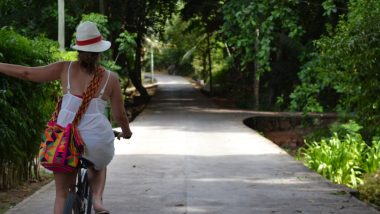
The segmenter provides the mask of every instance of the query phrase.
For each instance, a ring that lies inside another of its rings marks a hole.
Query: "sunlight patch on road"
[[[173,80],[174,81],[168,81],[162,82],[160,81],[156,82],[160,85],[190,85],[189,83],[181,81],[182,80],[177,81]]]
[[[266,155],[270,154],[281,155],[285,154],[285,152],[267,139],[255,132],[250,133],[217,131],[211,132],[198,130],[192,131],[175,127],[176,128],[164,127],[132,127],[133,135],[131,139],[115,139],[115,154],[120,155],[128,154],[133,155],[165,155],[200,156],[208,157],[223,156],[246,155]]]
[[[200,182],[209,182],[211,183],[216,182],[220,182],[227,183],[229,182],[234,183],[239,182],[250,184],[271,184],[269,185],[276,184],[307,184],[311,183],[311,181],[307,179],[298,179],[297,177],[281,178],[275,178],[271,177],[273,178],[254,179],[240,178],[208,178],[192,179],[193,181]]]

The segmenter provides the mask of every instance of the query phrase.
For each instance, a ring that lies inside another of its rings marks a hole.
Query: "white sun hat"
[[[79,51],[90,52],[103,52],[109,49],[111,45],[112,44],[108,41],[102,40],[102,37],[95,23],[89,21],[85,21],[85,22],[80,23],[77,28],[76,35],[76,43],[72,48]]]

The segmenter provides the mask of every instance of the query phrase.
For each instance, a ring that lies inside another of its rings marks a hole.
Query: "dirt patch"
[[[31,195],[42,187],[54,179],[52,174],[46,174],[48,175],[43,175],[41,176],[41,180],[35,180],[23,183],[17,187],[10,190],[4,191],[0,191],[0,214],[4,213],[9,209],[26,198],[27,197]]]
[[[295,156],[299,148],[303,147],[304,145],[304,134],[300,133],[299,131],[289,130],[287,131],[276,131],[265,133],[264,136],[273,142],[278,145],[286,151],[293,156]]]
[[[326,127],[337,119],[335,115],[316,115],[305,117],[301,115],[297,115],[279,112],[278,112],[268,116],[262,116],[260,115],[245,119],[244,124],[253,129],[261,133],[267,138],[282,148],[290,154],[290,155],[295,156],[299,148],[304,147],[304,140],[306,136],[316,130],[321,128]]]

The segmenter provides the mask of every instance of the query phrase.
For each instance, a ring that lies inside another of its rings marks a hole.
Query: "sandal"
[[[106,210],[102,210],[104,211],[95,211],[95,214],[110,214],[110,212]]]

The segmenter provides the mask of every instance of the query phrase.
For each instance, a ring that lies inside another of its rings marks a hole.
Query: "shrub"
[[[0,78],[0,111],[2,115],[0,118],[0,189],[6,189],[16,185],[21,182],[33,178],[38,178],[38,164],[35,160],[40,141],[40,134],[55,105],[54,101],[59,87],[57,83],[40,84],[19,80],[1,75]],[[22,36],[9,29],[0,29],[0,61],[5,62],[24,65],[37,66],[49,63],[58,60],[58,45],[54,42],[42,37],[34,39],[29,39]]]
[[[363,161],[362,154],[366,146],[365,142],[360,139],[347,135],[345,139],[341,141],[336,133],[329,139],[324,139],[319,142],[306,143],[307,148],[303,148],[300,150],[303,156],[305,165],[312,169],[333,182],[339,184],[345,184],[351,187],[356,188],[358,184],[363,184],[361,177],[362,173],[362,168],[361,164]]]
[[[368,202],[380,207],[380,169],[376,172],[371,174],[366,175],[364,178],[364,184],[358,187],[359,195],[361,199]]]
[[[321,104],[336,96],[336,104],[329,106],[333,109],[345,114],[354,114],[357,120],[366,127],[364,137],[376,135],[380,133],[380,122],[379,118],[380,112],[380,100],[378,94],[379,90],[378,86],[380,82],[378,76],[380,64],[378,60],[380,56],[380,25],[378,24],[380,20],[380,1],[376,0],[350,0],[348,6],[348,14],[342,17],[335,29],[329,28],[329,34],[315,41],[316,53],[311,54],[311,60],[304,65],[299,73],[299,77],[302,83],[296,87],[291,96],[292,100],[291,105],[291,110],[302,110],[307,112],[314,111],[321,111],[332,110]],[[325,90],[331,91],[327,95],[323,96]]]
[[[374,138],[371,144],[369,145],[363,140],[361,135],[357,133],[361,127],[353,121],[347,123],[339,125],[333,125],[332,129],[332,136],[328,138],[323,138],[319,141],[306,142],[306,147],[299,150],[298,158],[303,160],[305,165],[314,170],[333,182],[339,184],[344,184],[355,189],[359,185],[363,184],[363,173],[372,173],[380,168],[380,141],[378,138]]]

